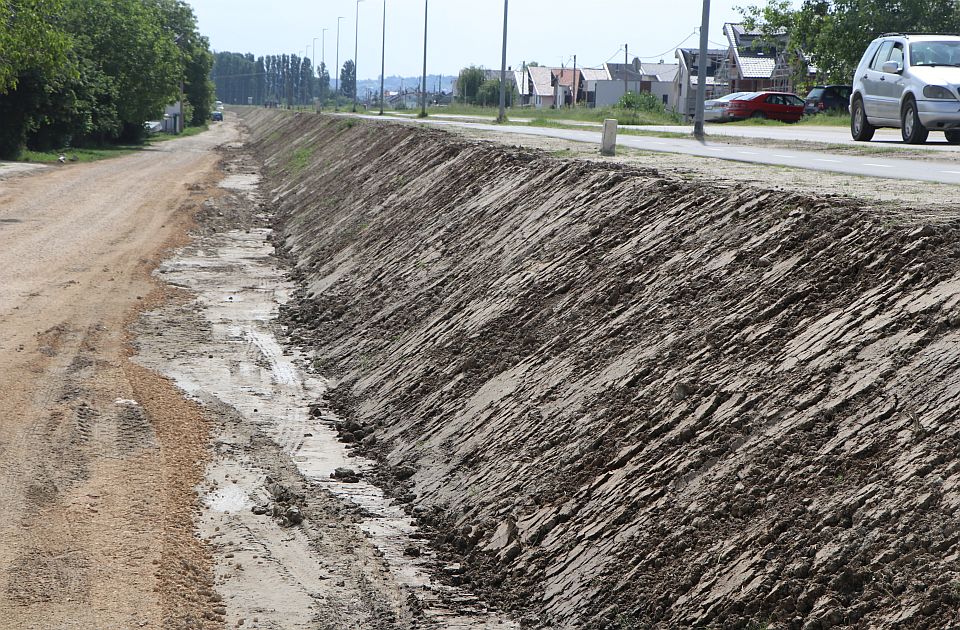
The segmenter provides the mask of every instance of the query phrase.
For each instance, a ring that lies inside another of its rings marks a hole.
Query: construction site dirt
[[[543,140],[539,148],[510,146],[503,139],[344,117],[243,108],[206,133],[108,162],[22,171],[0,182],[0,414],[0,628],[368,628],[380,630],[415,628],[947,628],[960,626],[960,463],[956,409],[960,402],[960,225],[951,187],[865,181],[634,153],[609,161],[589,148]]]

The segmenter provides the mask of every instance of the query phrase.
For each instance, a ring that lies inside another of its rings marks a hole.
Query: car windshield
[[[741,92],[736,92],[718,98],[715,100],[720,101],[729,101],[734,100],[743,96],[749,93]]]
[[[805,98],[810,99],[815,99],[820,97],[823,95],[825,88],[821,87],[812,88]]]
[[[910,44],[910,58],[912,66],[960,66],[960,41],[928,41]]]

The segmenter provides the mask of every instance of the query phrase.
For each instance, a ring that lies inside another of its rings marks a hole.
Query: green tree
[[[483,82],[479,90],[475,103],[484,106],[491,106],[495,104],[499,104],[500,84],[500,79],[490,79]]]
[[[17,86],[19,72],[26,71],[52,72],[67,64],[66,53],[69,47],[69,37],[59,23],[58,18],[63,9],[63,0],[0,0],[0,15],[4,25],[0,32],[0,95]]]
[[[348,59],[343,65],[340,75],[340,92],[343,96],[352,98],[353,96],[356,85],[356,70],[354,61]]]
[[[868,43],[883,32],[957,32],[960,28],[960,13],[954,0],[901,0],[894,2],[883,0],[806,0],[795,10],[790,0],[767,0],[766,6],[739,7],[748,27],[758,29],[772,37],[779,33],[787,33],[789,50],[796,58],[806,53],[818,69],[818,80],[825,82],[848,83]],[[800,72],[806,73],[801,63]]]
[[[480,91],[485,79],[485,73],[482,68],[475,66],[470,66],[461,70],[457,81],[457,95],[458,99],[465,103],[477,104],[479,100]]]

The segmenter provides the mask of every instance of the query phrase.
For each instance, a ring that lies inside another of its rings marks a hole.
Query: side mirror
[[[882,66],[882,72],[890,74],[900,74],[903,70],[902,66],[900,62],[894,61],[885,61]]]

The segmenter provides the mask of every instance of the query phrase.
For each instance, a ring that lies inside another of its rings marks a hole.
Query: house
[[[531,85],[528,79],[527,69],[525,67],[522,69],[513,71],[513,80],[514,84],[517,88],[517,92],[519,96],[518,105],[522,107],[529,106],[531,103]]]
[[[677,101],[674,85],[674,80],[679,68],[678,64],[654,63],[644,63],[636,57],[631,64],[606,63],[604,67],[608,78],[604,81],[598,81],[594,103],[598,107],[612,106],[617,103],[626,91],[637,93],[645,92],[655,94],[668,109],[676,109]]]
[[[595,107],[597,102],[597,87],[602,82],[609,81],[609,75],[606,68],[584,68],[581,70],[583,82],[582,80],[583,97],[578,101],[585,104],[589,107]]]
[[[681,48],[676,50],[675,54],[678,61],[678,68],[674,78],[673,91],[676,104],[676,111],[687,117],[694,117],[696,109],[696,97],[700,64],[700,58],[699,49],[691,48]],[[706,80],[706,99],[715,98],[731,92],[726,77],[726,69],[728,62],[728,50],[709,49],[705,60]]]
[[[584,98],[584,92],[582,88],[582,73],[580,69],[564,68],[552,68],[552,81],[554,92],[554,107],[561,107],[570,106]]]
[[[771,35],[745,29],[742,24],[726,23],[724,27],[724,33],[730,45],[726,70],[730,92],[748,92],[765,90],[794,91],[793,81],[795,74],[794,67],[799,64],[801,74],[805,71],[813,82],[816,70],[805,56],[789,49],[786,30]]]
[[[537,66],[527,66],[527,72],[528,86],[530,97],[530,103],[533,107],[540,108],[553,108],[555,101],[555,95],[553,81],[553,69],[547,67]]]

